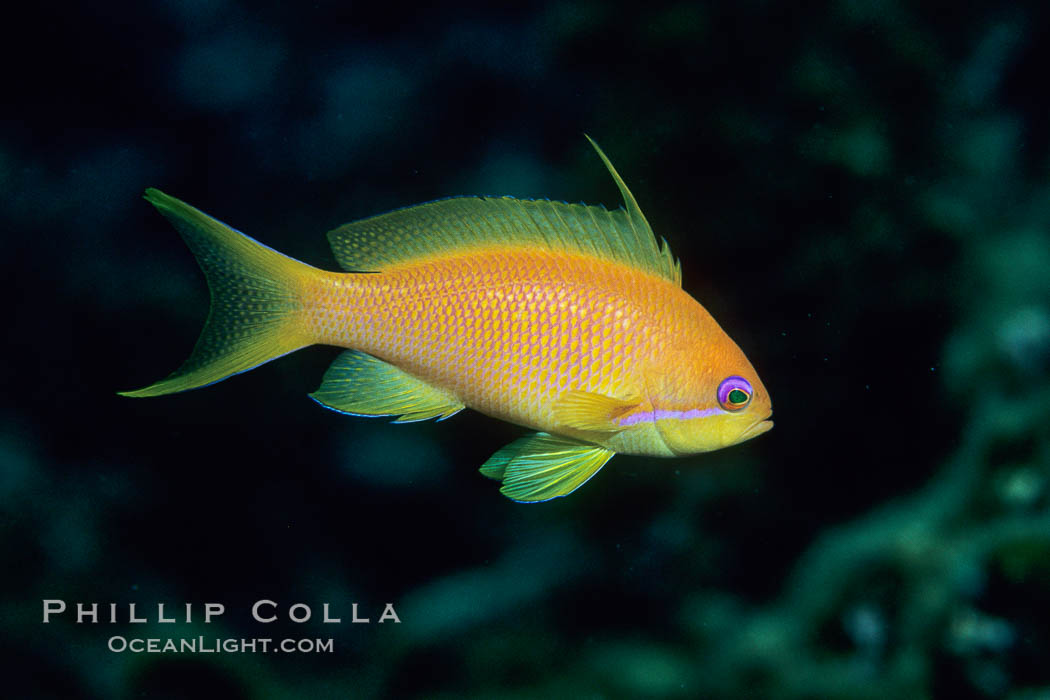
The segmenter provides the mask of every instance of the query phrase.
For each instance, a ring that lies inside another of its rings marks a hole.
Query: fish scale
[[[555,256],[527,251],[504,251],[479,255],[471,253],[471,265],[460,265],[454,258],[423,262],[409,269],[373,275],[351,275],[353,282],[328,283],[328,294],[317,293],[318,307],[308,317],[318,342],[359,349],[390,362],[459,396],[466,404],[539,429],[554,429],[550,406],[553,393],[570,388],[602,391],[619,378],[624,361],[639,362],[633,350],[639,346],[638,323],[630,336],[616,315],[638,318],[637,307],[632,313],[626,300],[632,276],[645,285],[666,283],[611,264],[604,277],[609,290],[592,283],[600,278],[583,259],[554,261]],[[570,310],[566,296],[576,299]]]
[[[681,269],[665,243],[659,244],[634,198],[601,150],[591,141],[624,197],[626,210],[537,200],[462,197],[435,201],[346,224],[328,233],[334,254],[346,273],[323,271],[282,255],[174,198],[152,189],[145,196],[173,223],[201,264],[212,294],[212,310],[191,356],[169,377],[125,396],[155,396],[205,386],[311,344],[345,347],[311,397],[328,408],[353,415],[392,416],[400,422],[449,417],[465,407],[538,431],[498,450],[481,468],[483,475],[503,481],[501,492],[517,501],[535,502],[566,495],[591,478],[615,453],[657,456],[680,456],[721,448],[759,435],[772,427],[770,397],[745,356],[701,305],[681,289]]]
[[[646,396],[644,376],[649,373],[655,357],[669,342],[663,336],[680,331],[662,310],[684,293],[666,280],[620,264],[571,255],[510,248],[421,261],[407,268],[375,274],[332,274],[307,295],[316,300],[306,317],[314,342],[356,348],[391,363],[459,398],[464,404],[488,414],[548,433],[560,429],[552,406],[562,392],[574,390],[626,396]],[[653,298],[667,297],[666,303],[653,305]]]

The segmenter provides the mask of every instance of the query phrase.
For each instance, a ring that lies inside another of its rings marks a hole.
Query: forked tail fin
[[[144,195],[176,228],[194,254],[206,277],[211,295],[211,307],[202,332],[189,358],[168,377],[144,388],[120,393],[132,397],[157,396],[201,387],[253,368],[312,343],[302,323],[302,292],[304,282],[319,271],[269,248],[177,199],[151,188]]]

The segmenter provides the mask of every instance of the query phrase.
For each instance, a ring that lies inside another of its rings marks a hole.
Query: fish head
[[[653,415],[658,433],[670,451],[679,456],[721,449],[761,435],[773,427],[771,397],[747,359],[740,352],[738,361],[708,366],[686,378],[675,389],[673,399],[661,409],[659,399],[655,396]]]

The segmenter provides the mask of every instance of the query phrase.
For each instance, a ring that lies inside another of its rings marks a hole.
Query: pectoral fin
[[[562,395],[553,407],[556,419],[561,424],[570,428],[607,432],[621,431],[624,427],[616,422],[617,418],[625,414],[638,406],[639,401],[618,399],[602,394],[580,391],[569,391]]]
[[[382,360],[358,351],[346,351],[339,356],[326,372],[318,390],[309,396],[329,409],[349,414],[365,416],[399,416],[394,422],[407,422],[448,417],[465,408],[456,398]]]
[[[605,448],[543,433],[539,433],[519,439],[498,451],[479,470],[489,478],[502,479],[501,493],[516,501],[523,502],[543,501],[567,495],[581,486],[595,474],[615,453]]]

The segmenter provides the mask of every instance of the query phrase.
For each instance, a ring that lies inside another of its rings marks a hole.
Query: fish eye
[[[751,385],[746,379],[738,376],[730,376],[722,381],[718,389],[718,401],[723,408],[729,411],[736,411],[742,409],[750,402],[753,392]]]

